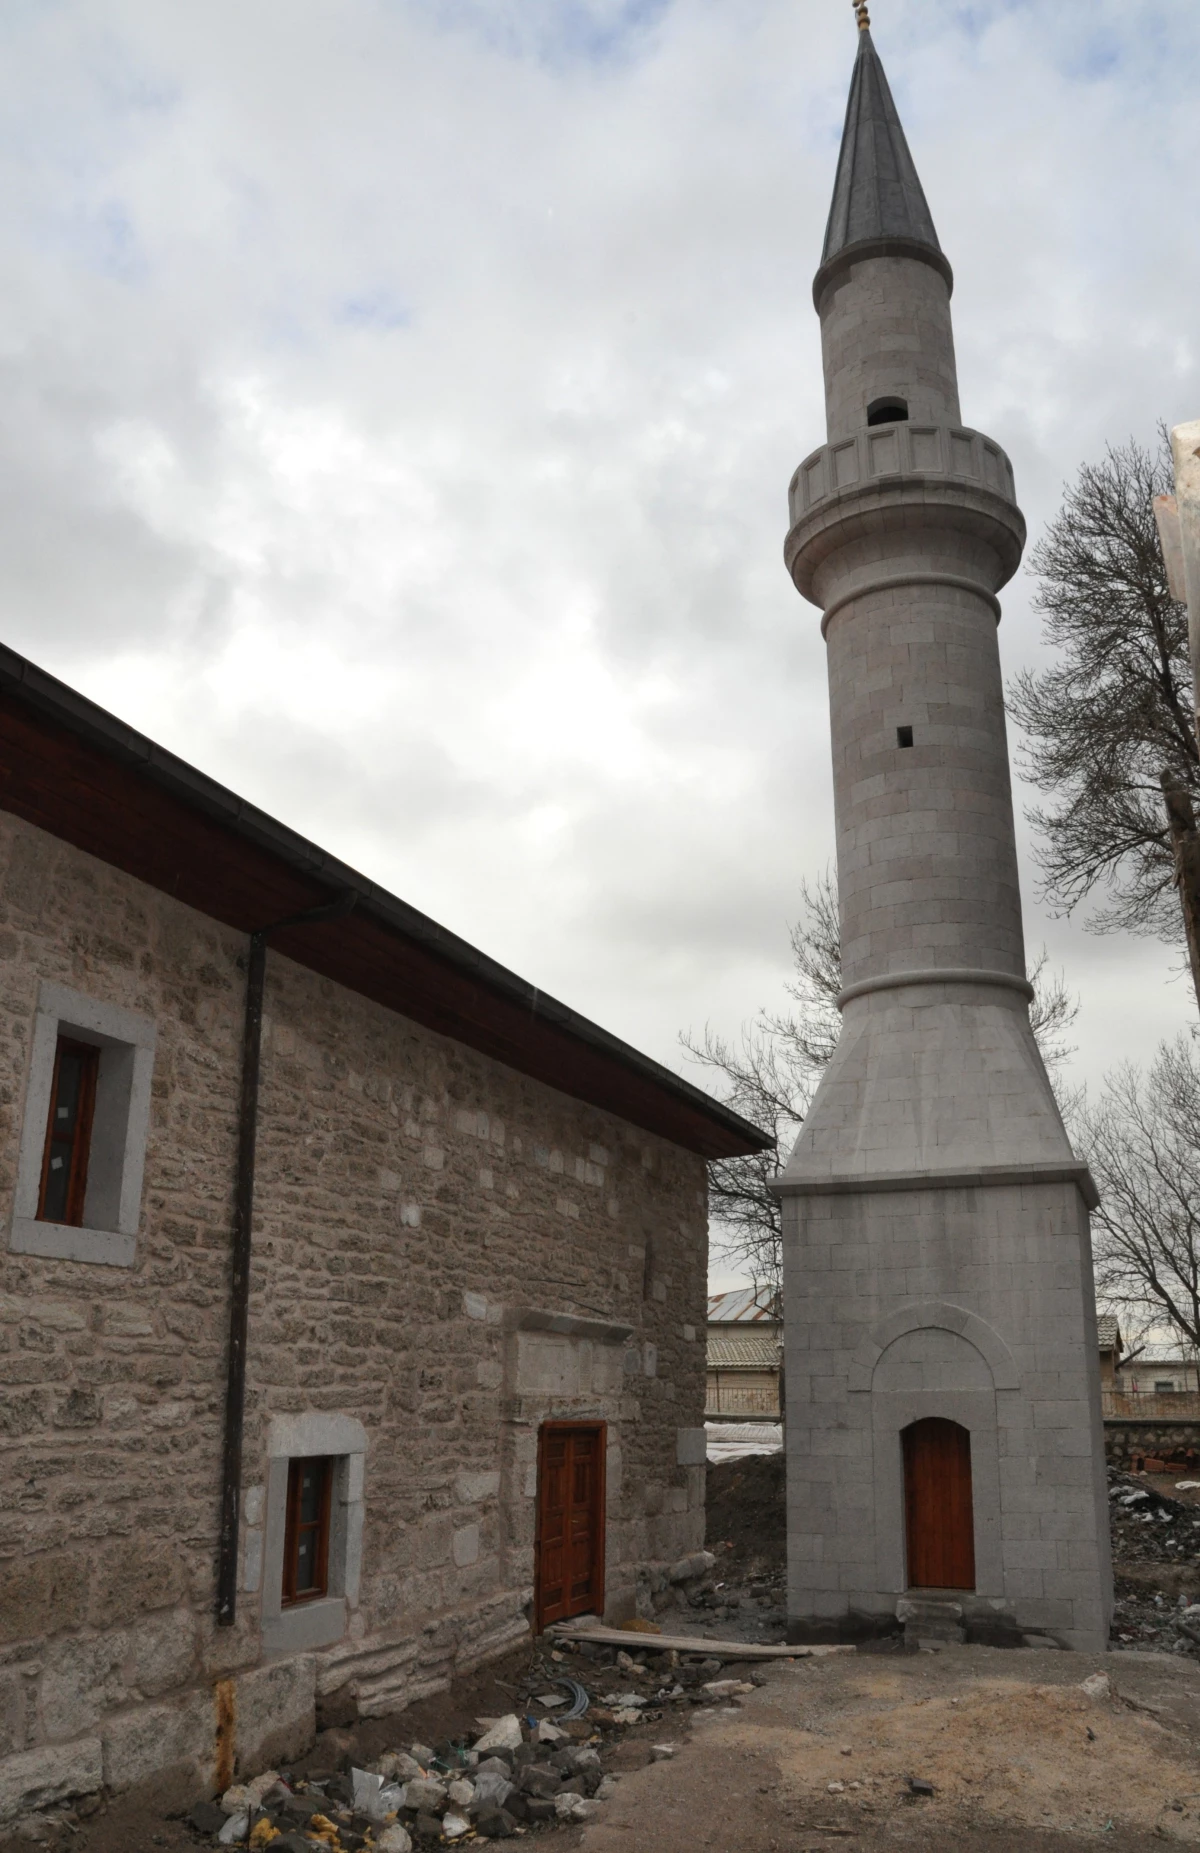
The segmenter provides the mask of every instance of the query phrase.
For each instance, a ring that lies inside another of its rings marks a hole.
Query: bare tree
[[[1133,442],[1109,449],[1103,463],[1082,467],[1056,518],[1029,558],[1041,582],[1035,605],[1044,615],[1044,636],[1061,654],[1047,670],[1024,670],[1009,691],[1009,709],[1024,733],[1021,770],[1053,802],[1029,814],[1043,838],[1038,854],[1046,898],[1068,912],[1097,890],[1105,897],[1088,922],[1094,931],[1136,929],[1176,941],[1182,937],[1182,914],[1173,893],[1176,871],[1162,780],[1200,797],[1200,765],[1192,707],[1186,607],[1171,598],[1152,506],[1154,495],[1169,492],[1174,478],[1166,432],[1153,454]]]
[[[769,1186],[788,1160],[823,1070],[833,1055],[841,1026],[836,1000],[842,988],[840,927],[836,876],[829,868],[813,883],[801,884],[802,916],[790,931],[794,975],[785,987],[792,1006],[776,1012],[763,1007],[732,1042],[706,1028],[701,1039],[685,1033],[680,1039],[693,1058],[720,1077],[722,1095],[734,1109],[773,1135],[773,1146],[755,1155],[712,1162],[708,1170],[714,1253],[748,1270],[756,1287],[776,1293],[782,1285],[781,1205]],[[1031,1022],[1048,1068],[1060,1064],[1071,1052],[1064,1039],[1080,1007],[1058,974],[1048,974],[1045,950],[1030,973],[1035,995],[1030,1010]]]
[[[1124,1309],[1133,1326],[1167,1326],[1193,1351],[1200,1347],[1200,1066],[1191,1040],[1184,1037],[1161,1045],[1147,1076],[1128,1064],[1109,1077],[1097,1105],[1080,1104],[1073,1116],[1073,1127],[1102,1199],[1091,1220],[1098,1297],[1114,1309]]]

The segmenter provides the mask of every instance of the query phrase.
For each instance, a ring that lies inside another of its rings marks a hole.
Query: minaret
[[[1026,536],[1007,456],[993,440],[961,424],[950,309],[951,278],[861,4],[858,48],[815,302],[821,322],[828,437],[792,478],[786,560],[800,594],[821,608],[828,654],[844,984],[841,1038],[778,1187],[784,1204],[790,1637],[843,1638],[897,1628],[982,1639],[1045,1632],[1076,1648],[1104,1648],[1112,1602],[1106,1491],[1088,1214],[1095,1188],[1067,1138],[1030,1025],[998,638],[999,590],[1016,570]]]

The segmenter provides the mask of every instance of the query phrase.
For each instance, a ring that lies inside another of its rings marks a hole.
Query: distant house
[[[1112,1315],[1100,1315],[1097,1322],[1101,1385],[1102,1391],[1112,1391],[1118,1387],[1117,1373],[1123,1348],[1118,1319]]]
[[[1182,1356],[1176,1348],[1148,1346],[1127,1363],[1116,1365],[1113,1388],[1127,1395],[1167,1395],[1200,1392],[1200,1370],[1196,1359]]]
[[[779,1420],[780,1412],[780,1371],[783,1339],[782,1308],[779,1296],[764,1289],[745,1288],[709,1297],[707,1317],[707,1375],[706,1418]]]

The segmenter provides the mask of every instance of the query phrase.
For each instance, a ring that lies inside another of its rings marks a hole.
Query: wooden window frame
[[[281,1606],[286,1609],[328,1596],[330,1523],[335,1456],[310,1456],[289,1459]],[[302,1527],[299,1520],[302,1470],[319,1465],[323,1470],[319,1515],[315,1527]],[[313,1586],[299,1592],[296,1588],[297,1561],[301,1530],[317,1529],[317,1548]]]
[[[72,1151],[65,1210],[62,1217],[54,1219],[60,1226],[82,1227],[86,1195],[88,1166],[94,1118],[100,1051],[97,1046],[59,1033],[56,1043],[37,1209],[37,1220],[46,1221],[46,1202],[49,1180],[62,1056],[66,1054],[84,1057],[76,1130]]]

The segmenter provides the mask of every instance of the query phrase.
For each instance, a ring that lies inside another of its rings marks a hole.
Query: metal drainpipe
[[[216,1625],[230,1627],[236,1620],[238,1554],[250,1272],[262,1024],[268,935],[283,928],[340,919],[352,911],[358,896],[349,892],[330,902],[278,921],[251,934],[249,942],[232,1243],[231,1294],[222,1473],[221,1518],[218,1563]]]

